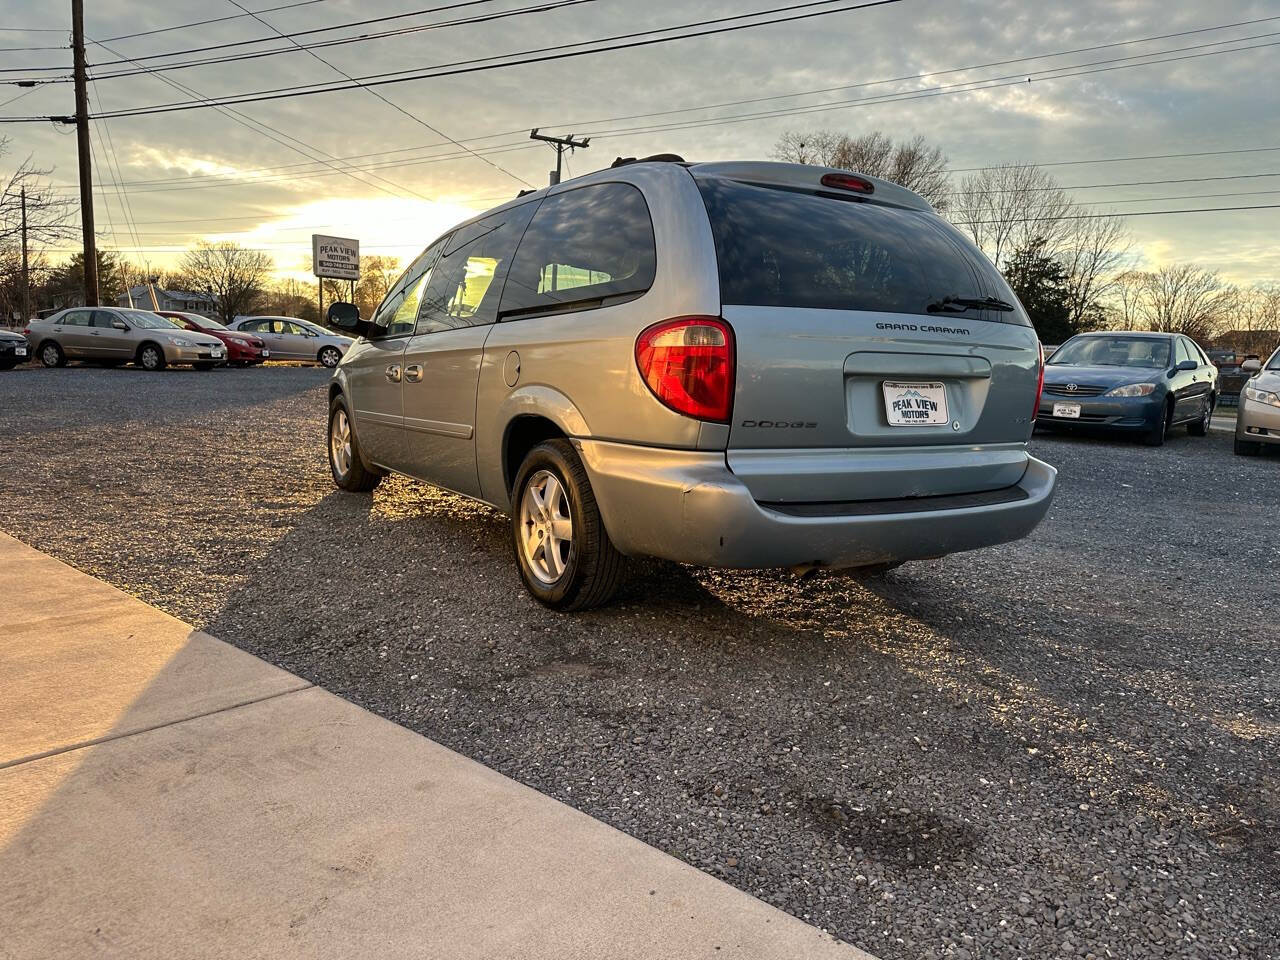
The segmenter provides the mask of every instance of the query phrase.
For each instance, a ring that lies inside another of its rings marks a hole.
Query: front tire
[[[331,369],[337,367],[341,359],[341,353],[336,347],[326,346],[319,351],[318,358],[319,363],[325,367]]]
[[[1234,440],[1234,452],[1236,455],[1252,457],[1260,456],[1261,452],[1261,443],[1254,441],[1249,441],[1243,440],[1237,435]]]
[[[1143,436],[1143,443],[1148,446],[1155,447],[1162,446],[1166,441],[1173,417],[1174,408],[1172,402],[1166,404],[1160,421]]]
[[[42,365],[47,368],[62,367],[66,366],[67,362],[65,354],[59,345],[53,341],[49,341],[41,345],[39,356]]]
[[[563,612],[589,609],[605,604],[614,596],[625,575],[625,559],[614,547],[605,528],[586,471],[569,441],[552,439],[533,448],[522,463],[513,486],[511,517],[514,553],[523,582],[532,596],[546,607]]]
[[[1188,432],[1191,436],[1200,437],[1207,436],[1209,432],[1212,418],[1213,411],[1215,407],[1215,399],[1211,393],[1206,399],[1205,406],[1200,419],[1194,422],[1188,424]]]
[[[137,356],[137,365],[148,372],[157,372],[163,370],[167,364],[163,351],[157,345],[148,343],[143,345],[139,350]]]
[[[348,492],[371,492],[379,483],[384,475],[366,467],[363,460],[345,399],[339,394],[331,403],[328,424],[328,453],[331,472],[335,485]]]

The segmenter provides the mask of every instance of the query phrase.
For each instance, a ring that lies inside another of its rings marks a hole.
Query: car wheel
[[[1253,457],[1261,455],[1261,446],[1260,442],[1243,440],[1237,435],[1234,441],[1234,451],[1236,455]]]
[[[1208,435],[1211,423],[1213,411],[1215,406],[1215,398],[1210,394],[1206,399],[1201,418],[1188,424],[1188,431],[1191,436],[1203,437]]]
[[[368,492],[375,489],[384,474],[367,468],[364,463],[345,400],[339,395],[331,403],[328,425],[328,451],[331,473],[336,486],[349,492]]]
[[[614,596],[625,575],[625,559],[613,545],[604,526],[586,471],[571,445],[566,440],[553,440],[537,445],[523,460],[513,487],[511,519],[515,557],[524,584],[532,596],[547,607],[560,611],[584,610],[605,604]]]
[[[339,363],[341,359],[341,353],[336,347],[326,346],[319,351],[318,358],[319,362],[326,368],[335,368]]]
[[[157,346],[153,344],[144,344],[139,350],[137,356],[137,363],[145,370],[153,372],[163,370],[167,364],[163,351]]]
[[[59,345],[53,341],[48,341],[41,346],[39,356],[42,364],[47,368],[62,367],[66,365],[67,361],[64,353]]]
[[[1173,417],[1173,405],[1170,401],[1165,407],[1163,415],[1159,422],[1144,435],[1143,442],[1149,446],[1158,447],[1164,445]]]

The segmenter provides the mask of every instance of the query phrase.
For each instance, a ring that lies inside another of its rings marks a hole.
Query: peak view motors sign
[[[359,262],[359,240],[319,235],[312,235],[313,253],[313,274],[319,278],[355,280],[360,279]]]

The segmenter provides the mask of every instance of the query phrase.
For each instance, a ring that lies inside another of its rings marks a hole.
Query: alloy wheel
[[[573,542],[573,522],[567,491],[557,476],[549,470],[540,470],[527,481],[520,505],[520,546],[526,565],[541,582],[548,585],[556,583],[564,573],[571,555]]]
[[[47,367],[53,367],[57,365],[59,360],[59,350],[54,344],[48,344],[43,349],[41,353],[41,359],[43,364]]]
[[[141,357],[141,362],[144,369],[150,371],[158,370],[160,359],[158,351],[152,347],[148,347],[143,350]]]
[[[341,356],[338,350],[329,346],[321,352],[320,358],[322,365],[328,368],[333,368],[337,366],[340,361]]]
[[[338,409],[331,421],[330,440],[330,452],[335,470],[341,475],[345,477],[350,468],[352,456],[351,433],[349,421],[346,411],[342,409]]]

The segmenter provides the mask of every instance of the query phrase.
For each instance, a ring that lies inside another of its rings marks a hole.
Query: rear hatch
[[[1020,304],[989,260],[915,194],[894,185],[817,168],[783,164],[704,164],[691,169],[704,199],[716,244],[723,315],[735,331],[737,379],[727,455],[729,465],[761,502],[836,502],[954,494],[998,489],[1016,484],[1026,467],[1039,367],[1038,340]]]

